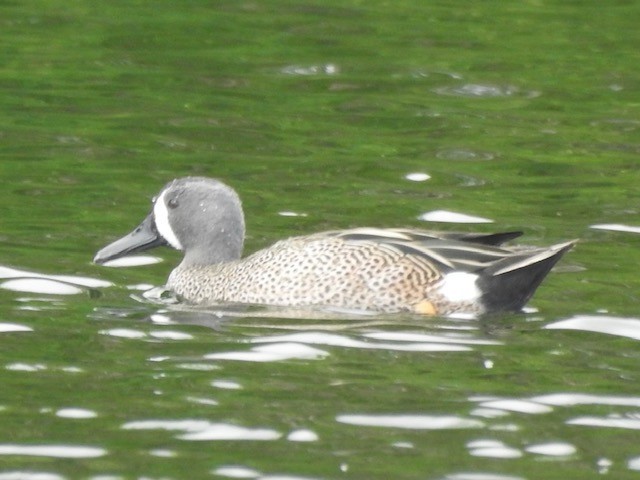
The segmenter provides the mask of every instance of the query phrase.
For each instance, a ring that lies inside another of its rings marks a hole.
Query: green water
[[[0,284],[0,479],[193,479],[206,478],[527,480],[532,479],[636,478],[640,469],[638,234],[591,229],[594,224],[640,225],[640,98],[638,6],[632,2],[392,2],[351,0],[339,2],[133,2],[41,1],[0,3],[0,172],[1,178],[0,265],[43,274],[91,277],[115,284],[66,295],[12,290],[6,278]],[[419,319],[408,317],[319,320],[263,317],[260,310],[228,318],[163,309],[140,298],[141,284],[161,285],[180,254],[165,249],[155,252],[165,262],[136,268],[108,269],[90,264],[96,250],[134,227],[149,210],[149,200],[167,180],[184,175],[218,176],[236,188],[243,199],[248,229],[247,252],[286,236],[363,225],[470,230],[524,230],[526,243],[541,245],[582,238],[532,299],[536,312],[475,320]],[[439,208],[494,219],[494,225],[430,224],[416,217]],[[299,358],[279,359],[267,355],[293,348]],[[414,183],[406,175],[426,172],[431,179]],[[574,330],[559,321],[575,319]]]

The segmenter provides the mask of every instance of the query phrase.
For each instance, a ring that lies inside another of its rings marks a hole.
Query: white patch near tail
[[[448,301],[455,302],[472,302],[477,300],[481,297],[482,293],[477,285],[478,275],[465,272],[453,272],[445,275],[439,288],[438,292],[444,296]]]
[[[165,198],[166,191],[163,191],[156,200],[153,210],[156,227],[160,235],[174,248],[178,250],[183,250],[183,247],[175,234],[170,224],[169,217],[169,212],[165,203]]]

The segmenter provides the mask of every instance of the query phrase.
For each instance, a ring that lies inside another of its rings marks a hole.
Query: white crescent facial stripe
[[[169,212],[165,202],[165,197],[166,191],[163,191],[156,200],[153,209],[156,227],[160,235],[174,248],[178,250],[183,250],[183,248],[172,228],[169,219]]]

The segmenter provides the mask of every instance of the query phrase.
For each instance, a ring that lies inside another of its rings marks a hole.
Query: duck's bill
[[[149,249],[157,246],[166,245],[164,238],[157,232],[154,219],[153,214],[149,214],[137,228],[125,236],[117,240],[98,251],[93,260],[94,263],[99,264],[135,253]]]

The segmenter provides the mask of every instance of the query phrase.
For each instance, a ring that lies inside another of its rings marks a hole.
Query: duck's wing
[[[323,235],[337,237],[345,241],[375,244],[382,248],[392,249],[406,255],[411,255],[432,264],[443,273],[455,270],[473,272],[486,268],[490,265],[514,254],[512,250],[495,246],[513,238],[520,236],[522,232],[509,232],[490,234],[462,233],[445,233],[396,229],[358,228],[348,230],[323,232]]]
[[[356,228],[355,229],[328,231],[323,233],[324,235],[355,239],[367,239],[375,241],[377,239],[385,239],[406,241],[443,240],[454,240],[485,245],[499,246],[506,242],[519,237],[524,233],[521,231],[514,231],[493,233],[463,232],[442,232],[421,230],[403,229],[363,228]]]

